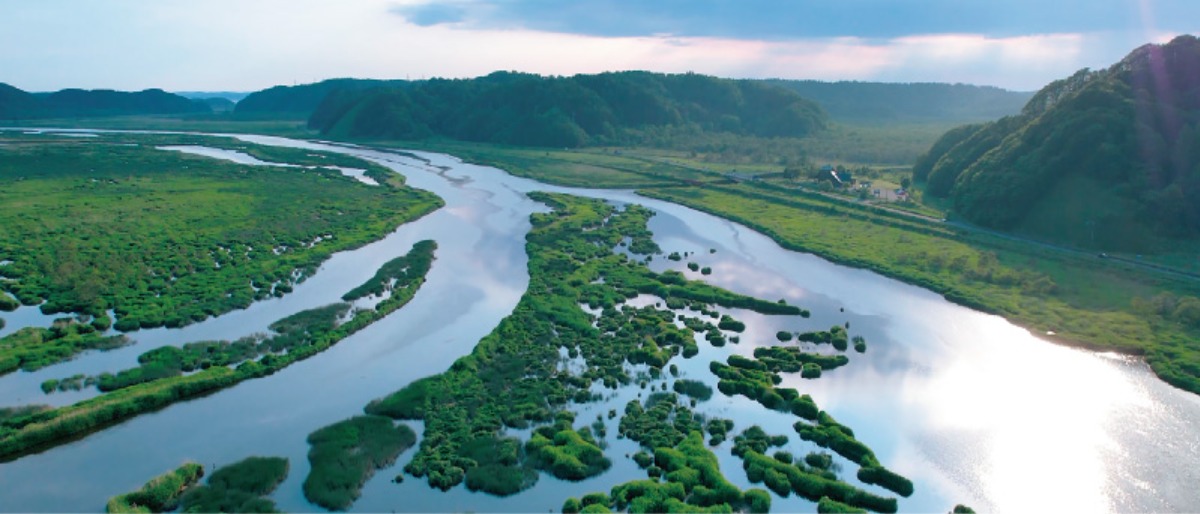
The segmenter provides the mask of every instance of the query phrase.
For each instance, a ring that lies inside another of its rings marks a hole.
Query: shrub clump
[[[415,443],[415,433],[406,425],[395,425],[390,418],[368,415],[354,417],[328,426],[311,433],[307,439],[311,446],[308,457],[312,469],[303,484],[304,495],[310,501],[322,507],[333,510],[344,510],[358,498],[362,486],[376,471],[391,464],[401,452]]]
[[[274,501],[263,497],[272,492],[287,476],[289,467],[287,459],[276,457],[250,457],[241,461],[220,468],[209,477],[207,484],[193,488],[183,495],[181,511],[191,513],[224,512],[278,512]]]
[[[201,465],[189,462],[184,464],[175,470],[154,478],[145,484],[140,490],[116,496],[110,499],[106,506],[106,512],[112,513],[141,512],[168,512],[174,510],[178,505],[180,496],[186,488],[195,483],[205,474]]]

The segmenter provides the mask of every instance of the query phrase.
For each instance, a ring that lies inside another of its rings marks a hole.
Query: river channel
[[[291,294],[180,329],[160,329],[130,333],[137,345],[95,353],[32,373],[18,372],[0,378],[0,407],[31,403],[68,404],[96,393],[85,391],[42,395],[41,380],[134,367],[137,355],[155,346],[237,337],[264,330],[276,318],[331,302],[421,239],[435,239],[440,247],[426,283],[409,305],[324,352],[270,376],[136,418],[71,443],[0,465],[0,510],[32,512],[102,511],[105,501],[189,460],[217,467],[254,455],[288,457],[291,474],[272,497],[284,511],[319,511],[302,497],[301,484],[308,472],[306,435],[314,430],[358,413],[367,402],[448,367],[510,313],[528,283],[524,243],[530,213],[547,209],[524,195],[531,190],[556,191],[644,205],[656,211],[649,225],[663,251],[694,252],[682,263],[656,257],[649,265],[656,270],[672,269],[734,291],[771,300],[781,298],[812,311],[811,319],[728,311],[748,324],[741,343],[716,349],[703,342],[698,357],[675,360],[685,377],[715,383],[707,363],[775,343],[774,332],[816,330],[849,322],[851,335],[863,335],[869,343],[865,354],[850,353],[851,363],[812,381],[788,376],[783,385],[805,392],[871,447],[884,465],[914,480],[917,493],[900,501],[900,511],[946,511],[958,502],[982,511],[1195,511],[1200,499],[1200,398],[1161,383],[1140,360],[1053,345],[999,318],[952,304],[934,293],[874,274],[787,250],[752,229],[691,209],[621,191],[573,189],[547,185],[439,154],[398,152],[260,136],[237,136],[248,142],[341,152],[372,160],[403,174],[410,185],[442,196],[445,207],[357,250],[336,254]],[[459,488],[443,493],[410,476],[400,485],[391,482],[415,449],[369,481],[351,511],[557,511],[564,500],[645,475],[625,456],[637,450],[632,442],[615,438],[617,419],[606,419],[611,470],[584,482],[563,482],[543,473],[534,489],[503,499]],[[799,456],[817,448],[795,436],[791,416],[770,412],[744,398],[717,394],[697,410],[735,420],[735,434],[755,423],[790,438],[786,449]],[[634,386],[577,409],[585,423],[645,392]],[[724,474],[741,487],[751,486],[727,442],[715,448]],[[773,497],[775,511],[815,511],[815,504],[801,499]],[[46,320],[23,309],[20,316],[5,315],[9,331]],[[688,259],[713,270],[705,277],[684,267]],[[852,484],[855,465],[840,461]]]

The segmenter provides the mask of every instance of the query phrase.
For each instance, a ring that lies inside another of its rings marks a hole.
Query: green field
[[[333,253],[367,244],[442,205],[436,196],[404,186],[396,174],[347,156],[289,149],[259,147],[218,137],[116,134],[87,138],[1,133],[0,142],[0,258],[0,299],[12,297],[27,305],[40,305],[43,313],[71,313],[97,318],[101,332],[110,323],[121,332],[161,326],[178,327],[250,305],[254,301],[286,294]],[[355,165],[384,180],[383,186],[368,186],[328,168],[293,169],[268,166],[243,166],[215,159],[156,149],[167,144],[198,144],[243,150],[266,160],[314,165]],[[8,362],[21,345],[7,339],[0,342],[0,362]],[[67,357],[89,344],[75,344],[53,355]]]

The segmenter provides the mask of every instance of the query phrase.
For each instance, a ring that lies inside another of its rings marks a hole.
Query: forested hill
[[[29,93],[9,85],[0,83],[0,119],[22,119],[111,116],[116,115],[176,114],[212,112],[210,108],[205,104],[157,89],[150,89],[138,92],[125,92],[106,90],[65,89],[54,93]]]
[[[1033,92],[1016,92],[988,86],[936,83],[888,83],[845,81],[833,82],[786,80],[768,80],[767,82],[794,90],[802,96],[817,102],[835,121],[857,123],[919,123],[926,122],[963,123],[988,121],[1019,113],[1022,107],[1032,96]]]
[[[316,109],[321,102],[331,91],[344,89],[351,90],[384,87],[402,87],[408,82],[397,80],[381,80],[340,78],[326,80],[316,83],[292,86],[277,86],[247,95],[236,104],[235,113],[243,117],[289,117],[306,120]]]
[[[989,123],[960,127],[945,134],[914,166],[915,179],[926,182],[926,194],[953,198],[954,210],[965,218],[985,226],[1031,234],[1080,245],[1109,249],[1147,251],[1164,238],[1200,238],[1200,147],[1200,40],[1193,36],[1179,36],[1167,44],[1141,46],[1112,67],[1099,71],[1084,70],[1044,87],[1027,104],[1020,114]]]
[[[819,106],[790,90],[758,81],[725,79],[693,74],[668,75],[648,72],[625,72],[565,77],[546,77],[522,73],[498,72],[484,77],[457,80],[435,79],[394,87],[334,90],[325,98],[309,120],[310,127],[333,136],[365,138],[417,139],[431,137],[532,146],[574,147],[595,144],[635,142],[655,131],[697,130],[766,137],[802,137],[825,127],[829,121]]]

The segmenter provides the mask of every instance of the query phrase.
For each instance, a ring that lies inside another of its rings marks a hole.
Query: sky
[[[1164,43],[1177,34],[1200,34],[1200,0],[338,0],[0,0],[0,81],[30,91],[51,91],[69,87],[132,90],[159,88],[171,91],[248,91],[342,77],[405,79],[475,77],[501,69],[557,76],[633,69],[663,72],[692,72],[734,78],[749,78],[968,83],[1031,91],[1082,68],[1106,68],[1143,43]]]

